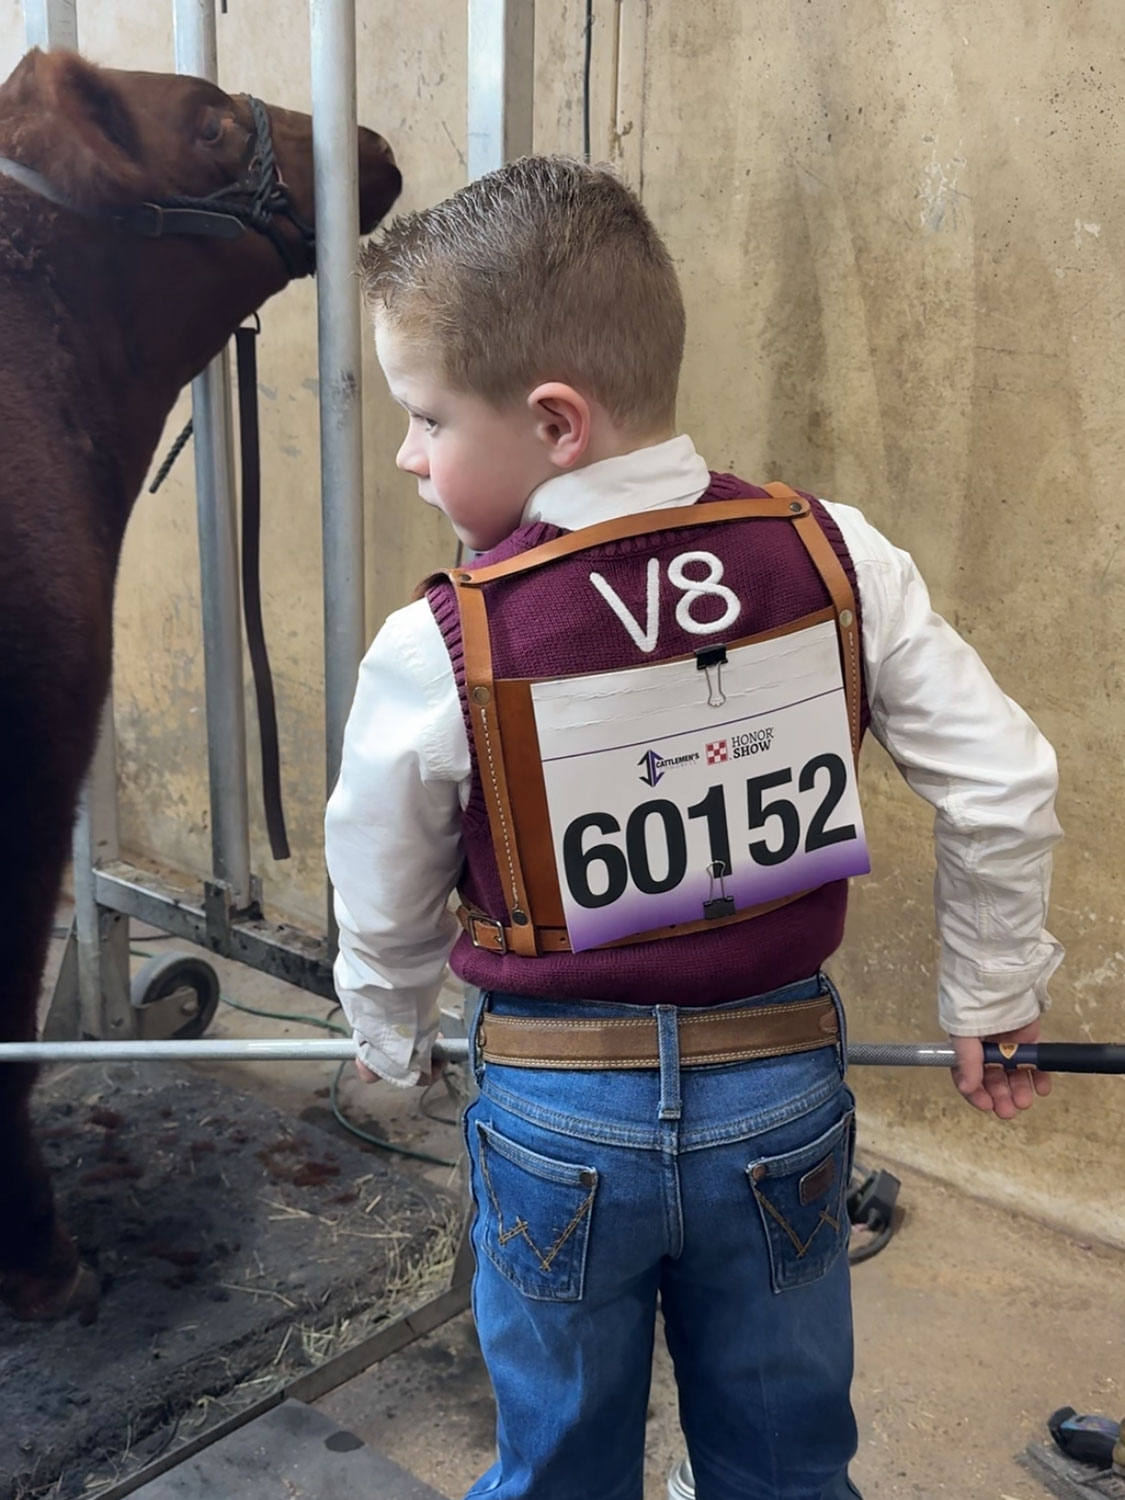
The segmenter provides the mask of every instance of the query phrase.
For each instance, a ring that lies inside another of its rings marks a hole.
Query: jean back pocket
[[[494,1266],[525,1295],[538,1300],[576,1301],[582,1298],[586,1257],[598,1177],[593,1168],[547,1158],[508,1139],[490,1126],[478,1121],[474,1123],[478,1190],[479,1244]]]
[[[808,1145],[776,1156],[755,1160],[746,1168],[748,1181],[760,1212],[768,1244],[774,1292],[809,1284],[824,1276],[848,1242],[850,1228],[847,1212],[847,1188],[851,1169],[855,1124],[854,1111],[848,1111],[833,1127]]]

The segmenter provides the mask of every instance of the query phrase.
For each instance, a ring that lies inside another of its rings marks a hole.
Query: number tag
[[[710,707],[705,683],[694,659],[532,684],[532,694],[560,889],[572,949],[581,951],[650,930],[724,916],[870,870],[860,811],[835,626],[829,620],[782,637],[730,649],[723,671],[723,701]]]

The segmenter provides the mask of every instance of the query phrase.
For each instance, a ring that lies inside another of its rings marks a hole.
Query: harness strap
[[[853,755],[857,764],[860,756],[861,710],[861,661],[857,614],[853,590],[839,559],[808,505],[794,490],[781,483],[772,483],[763,487],[774,497],[788,502],[796,531],[820,577],[829,591],[836,619]]]
[[[528,957],[538,953],[535,930],[531,920],[526,884],[516,838],[503,749],[500,739],[489,635],[484,597],[479,589],[458,589],[458,601],[461,612],[467,699],[497,866],[507,896],[506,900],[512,925],[504,932],[504,947]]]
[[[30,191],[63,208],[71,208],[70,202],[41,174],[21,163],[5,157],[0,157],[0,174],[15,181]]]
[[[152,202],[147,202],[125,212],[114,215],[111,221],[115,229],[144,238],[161,238],[171,236],[204,236],[228,240],[240,239],[246,232],[246,225],[238,218],[230,213],[202,208],[171,207]]]
[[[569,555],[628,538],[739,520],[784,519],[791,521],[831,599],[831,609],[798,624],[834,617],[837,628],[853,756],[858,760],[860,744],[860,657],[854,593],[840,562],[813,515],[809,502],[783,483],[765,486],[770,497],[714,502],[626,516],[571,532],[513,557],[479,568],[455,568],[433,576],[448,578],[453,585],[460,615],[469,716],[498,871],[505,890],[510,922],[461,906],[457,919],[475,946],[500,955],[510,951],[522,956],[571,951],[567,928],[535,923],[526,870],[527,862],[541,864],[534,850],[520,851],[508,766],[514,757],[521,767],[520,793],[529,768],[525,733],[502,731],[484,595],[486,584],[532,571]],[[731,925],[785,906],[808,893],[801,892],[720,918],[706,919],[631,935],[604,946],[617,947]],[[536,832],[549,839],[543,819],[538,817]],[[514,683],[501,683],[505,696]]]
[[[267,109],[254,95],[245,95],[251,112],[258,147],[256,180],[252,183],[233,183],[206,197],[174,196],[162,201],[147,201],[103,213],[90,213],[77,207],[39,171],[5,157],[0,157],[0,173],[62,209],[106,223],[116,231],[151,239],[173,236],[203,236],[231,241],[242,237],[249,227],[264,236],[272,243],[292,280],[315,269],[315,230],[299,217],[278,171]],[[291,245],[274,222],[280,218],[290,221],[299,237],[300,246]],[[297,253],[298,247],[304,254],[303,265]]]

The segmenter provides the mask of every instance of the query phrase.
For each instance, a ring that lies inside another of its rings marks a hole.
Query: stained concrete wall
[[[936,600],[1057,746],[1062,770],[1061,819],[1068,834],[1056,863],[1052,925],[1069,950],[1049,1027],[1060,1040],[1120,1036],[1125,866],[1118,830],[1123,805],[1122,459],[1125,379],[1121,161],[1125,34],[1115,0],[1015,0],[746,4],[655,5],[648,26],[640,167],[648,203],[682,263],[692,320],[682,417],[717,462],[788,479],[857,505],[918,559]],[[1115,1080],[1060,1080],[1055,1097],[1014,1130],[984,1123],[963,1106],[944,1077],[885,1072],[858,1077],[864,1140],[969,1185],[1125,1242],[1125,1215],[1106,1187],[1120,1169],[1125,1086]],[[923,1038],[935,1034],[929,809],[914,799],[877,747],[868,748],[864,781],[874,875],[856,884],[849,941],[835,968],[851,1003],[853,1034],[867,1038]]]
[[[597,2],[591,90],[594,153],[620,162],[667,236],[683,275],[691,325],[680,416],[714,466],[791,481],[860,506],[921,564],[935,599],[1057,745],[1064,777],[1060,813],[1069,836],[1057,859],[1053,924],[1070,955],[1055,985],[1054,1036],[1109,1039],[1120,1033],[1125,864],[1116,834],[1122,736],[1122,412],[1122,199],[1119,184],[1125,41],[1118,0],[837,0]],[[294,861],[275,868],[256,815],[254,859],[275,908],[315,924],[323,912],[320,826],[323,792],[315,319],[312,287],[297,286],[268,308],[262,345],[265,609],[277,680]],[[189,462],[163,492],[139,505],[127,542],[118,607],[117,710],[124,840],[132,849],[202,873],[209,852],[196,546]],[[884,1072],[858,1078],[865,1144],[1125,1244],[1125,1220],[1104,1189],[1120,1167],[1125,1091],[1115,1080],[1068,1080],[1018,1128],[1000,1129],[971,1115],[943,1076]],[[850,939],[834,966],[849,999],[856,1036],[917,1039],[935,1035],[929,816],[874,745],[863,770],[874,874],[855,886]],[[464,180],[465,22],[461,0],[433,0],[419,17],[389,0],[359,0],[361,117],[391,138],[408,181],[403,207],[432,201]],[[392,469],[399,419],[370,366],[365,401],[370,628],[452,549],[448,531]],[[275,0],[268,10],[236,3],[220,22],[223,81],[299,107],[308,101],[307,17],[303,0]],[[580,149],[583,5],[539,5],[536,136],[540,149]],[[84,51],[122,66],[171,66],[170,4],[79,4]],[[0,0],[0,69],[13,64],[22,47],[18,3]]]

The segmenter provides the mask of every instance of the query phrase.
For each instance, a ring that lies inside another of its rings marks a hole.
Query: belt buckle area
[[[481,951],[498,952],[501,956],[509,952],[503,924],[500,920],[489,917],[483,914],[470,912],[467,919],[467,931],[473,946]],[[495,933],[499,944],[498,948],[482,943],[478,936],[478,927],[491,928]]]

